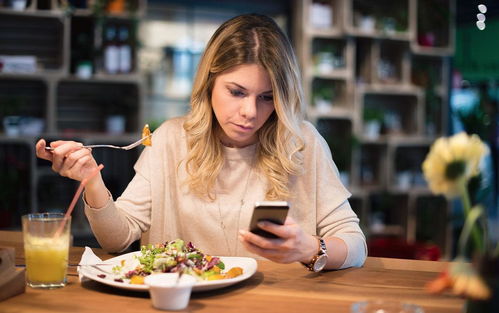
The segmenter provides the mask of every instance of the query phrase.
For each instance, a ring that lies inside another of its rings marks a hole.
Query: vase
[[[468,313],[488,313],[499,312],[499,257],[482,257],[477,263],[480,275],[484,280],[490,289],[492,294],[490,298],[486,300],[481,300],[467,299],[465,303],[463,312]]]

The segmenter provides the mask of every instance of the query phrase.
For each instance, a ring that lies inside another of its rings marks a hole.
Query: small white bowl
[[[158,309],[165,310],[181,310],[187,307],[190,298],[192,287],[197,281],[193,276],[187,275],[182,275],[178,280],[178,273],[162,273],[160,274],[153,274],[145,277],[144,283],[149,286],[149,291],[153,306]]]

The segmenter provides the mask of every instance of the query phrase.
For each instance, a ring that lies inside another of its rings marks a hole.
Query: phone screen
[[[263,201],[261,202],[256,202],[255,205],[249,229],[252,232],[260,236],[268,238],[279,238],[275,234],[271,233],[259,228],[257,225],[258,222],[263,221],[268,221],[279,225],[283,225],[285,221],[289,208],[288,202],[282,201]]]

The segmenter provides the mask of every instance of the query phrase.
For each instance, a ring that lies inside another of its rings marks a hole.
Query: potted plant
[[[321,80],[314,83],[313,88],[313,100],[316,110],[321,113],[326,113],[330,111],[333,105],[333,101],[335,96],[335,91],[334,84],[329,81],[321,81]]]
[[[369,107],[364,107],[363,113],[364,129],[364,135],[371,139],[376,139],[379,137],[384,118],[383,111],[377,108]]]

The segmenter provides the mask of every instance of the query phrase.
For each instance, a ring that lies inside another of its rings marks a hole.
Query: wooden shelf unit
[[[137,68],[137,42],[134,28],[145,13],[146,0],[131,0],[132,6],[136,8],[134,12],[108,13],[98,18],[90,8],[76,8],[70,13],[55,0],[31,0],[24,11],[17,11],[0,6],[0,56],[36,56],[36,71],[28,73],[10,73],[0,72],[0,120],[9,115],[35,119],[42,123],[42,130],[7,134],[3,127],[0,131],[0,150],[1,160],[0,175],[9,185],[16,186],[18,198],[3,192],[0,196],[0,212],[3,228],[20,228],[20,215],[32,212],[65,211],[77,187],[77,182],[59,176],[52,171],[50,163],[36,158],[34,145],[40,137],[49,141],[63,139],[80,141],[87,144],[96,143],[127,144],[137,139],[144,123],[143,110],[143,79]],[[132,61],[130,73],[106,74],[103,65],[103,30],[109,23],[121,27],[128,27],[128,42],[131,48]],[[120,194],[133,176],[133,166],[141,149],[127,152],[103,150],[94,152],[96,160],[104,165],[103,174],[113,194]],[[91,235],[91,231],[82,212],[80,201],[73,217],[73,229],[75,237]],[[81,78],[76,73],[76,63],[82,60],[81,49],[85,44],[92,59],[92,75],[88,78]],[[125,121],[124,132],[111,133],[106,126],[107,118],[113,115],[122,115]],[[82,32],[86,40],[78,46]]]
[[[397,237],[409,243],[420,242],[433,243],[438,245],[444,258],[450,258],[452,246],[449,217],[449,204],[446,200],[431,194],[422,175],[421,164],[434,140],[446,132],[449,76],[449,58],[454,50],[454,28],[455,0],[424,0],[419,5],[417,0],[390,1],[332,0],[295,0],[296,12],[294,34],[295,46],[302,68],[308,119],[317,125],[324,138],[340,138],[330,146],[335,160],[335,149],[341,149],[336,154],[341,156],[339,169],[343,180],[353,194],[351,204],[362,220],[361,225],[368,236],[382,236]],[[441,20],[423,21],[419,18],[429,1],[433,1],[445,11],[444,28]],[[332,21],[322,28],[311,24],[316,7],[327,5]],[[323,92],[317,89],[318,82],[335,87],[332,92]],[[436,219],[426,226],[429,212],[428,207],[435,211]],[[324,94],[332,95],[319,108],[317,98]],[[343,155],[351,155],[351,162],[343,162]],[[429,35],[429,41],[421,40],[423,31]],[[331,51],[319,51],[320,43]],[[428,29],[429,25],[438,25],[438,29]]]

